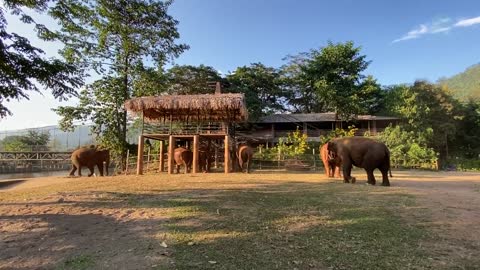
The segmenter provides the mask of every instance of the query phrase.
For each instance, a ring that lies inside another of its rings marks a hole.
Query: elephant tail
[[[388,148],[386,148],[386,152],[387,162],[389,174],[390,177],[393,177],[391,170],[390,155],[390,150],[389,152]]]

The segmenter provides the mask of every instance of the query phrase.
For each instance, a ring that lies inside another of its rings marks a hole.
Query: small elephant
[[[325,168],[325,172],[327,177],[341,177],[340,169],[341,167],[341,161],[334,152],[330,151],[327,150],[328,143],[327,143],[323,145],[322,146],[320,150],[320,156],[323,162]]]
[[[181,147],[174,149],[174,158],[176,165],[176,172],[179,173],[180,171],[180,166],[183,165],[185,166],[185,173],[191,172],[190,171],[191,167],[193,158],[193,152],[188,149]]]
[[[105,171],[108,176],[108,168],[110,160],[109,150],[99,150],[98,148],[90,146],[91,147],[83,147],[76,150],[71,154],[72,168],[69,174],[70,176],[74,176],[76,170],[78,169],[78,175],[81,176],[81,170],[82,166],[86,166],[90,171],[89,177],[94,174],[94,167],[97,166],[100,176],[104,176],[104,162],[105,164]]]
[[[238,162],[241,172],[245,172],[243,171],[246,170],[246,173],[250,173],[250,168],[254,152],[252,148],[249,146],[245,144],[240,144],[237,149],[237,154]]]
[[[343,172],[344,182],[347,183],[351,180],[353,184],[355,182],[355,178],[351,176],[352,165],[365,169],[367,174],[368,179],[367,183],[373,185],[377,184],[373,172],[377,168],[382,172],[382,186],[390,186],[388,175],[389,170],[391,177],[390,164],[390,153],[387,147],[384,143],[369,138],[361,137],[343,137],[345,138],[332,139],[327,146],[327,150],[333,152],[337,155],[336,159],[340,159],[343,164]]]

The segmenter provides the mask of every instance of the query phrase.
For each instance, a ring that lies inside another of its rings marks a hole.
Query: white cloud
[[[460,27],[466,27],[471,26],[476,24],[480,24],[480,16],[478,17],[468,19],[460,20],[453,26]]]
[[[420,37],[429,34],[436,34],[440,33],[447,32],[455,28],[462,27],[468,27],[476,24],[480,24],[480,17],[476,17],[467,19],[459,20],[456,23],[452,24],[450,18],[443,18],[435,20],[433,22],[426,24],[422,24],[410,31],[408,33],[401,37],[392,41],[392,43],[396,43],[396,42],[419,38]]]

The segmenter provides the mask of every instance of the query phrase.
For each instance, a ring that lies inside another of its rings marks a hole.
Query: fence
[[[313,151],[311,152],[313,153],[300,155],[294,158],[278,158],[274,159],[256,158],[254,157],[252,161],[252,170],[271,171],[308,171],[315,172],[324,171],[324,166],[320,156]],[[403,160],[391,160],[391,167],[398,169],[423,169],[438,170],[438,166],[437,162],[426,161],[413,164]],[[159,160],[159,154],[148,152],[143,155],[143,173],[154,173],[158,172],[160,167]],[[123,174],[136,174],[137,162],[137,156],[133,156],[127,153],[126,169]],[[212,166],[212,171],[217,171],[214,169],[223,167],[223,155],[219,156],[215,166]],[[167,162],[168,158],[167,153],[164,153],[164,170],[166,173],[167,167]],[[185,168],[181,168],[182,173]],[[224,170],[217,170],[220,172]]]

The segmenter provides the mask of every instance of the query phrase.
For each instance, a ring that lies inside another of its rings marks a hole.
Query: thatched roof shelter
[[[134,113],[138,115],[143,115],[147,121],[160,121],[165,122],[169,121],[198,122],[205,122],[209,121],[220,122],[237,122],[246,121],[248,117],[245,101],[244,94],[239,94],[228,93],[224,94],[181,95],[150,96],[134,98],[126,101],[124,104],[126,110]]]

